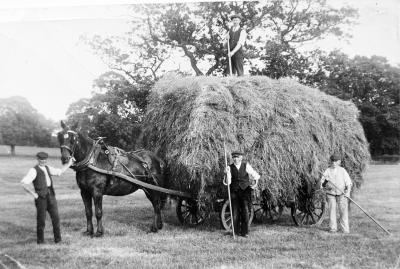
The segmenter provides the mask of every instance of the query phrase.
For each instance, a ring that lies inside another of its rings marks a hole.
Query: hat
[[[230,16],[230,18],[231,20],[235,18],[239,18],[241,21],[243,19],[241,15],[237,14],[234,14]]]
[[[333,154],[330,158],[330,159],[332,162],[336,161],[341,160],[340,156],[337,154]]]
[[[43,160],[48,158],[48,154],[45,152],[38,152],[36,155],[38,159]]]
[[[232,155],[232,157],[245,155],[242,153],[244,152],[238,151],[233,151],[231,155]]]

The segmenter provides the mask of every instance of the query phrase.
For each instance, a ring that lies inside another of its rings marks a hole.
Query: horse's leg
[[[93,196],[93,198],[95,206],[95,213],[97,221],[97,230],[95,234],[96,237],[100,237],[103,235],[104,231],[104,229],[102,223],[102,198],[103,198],[101,193],[97,193],[95,192]]]
[[[154,215],[153,222],[151,226],[151,232],[158,232],[158,230],[162,229],[163,225],[162,219],[161,216],[161,204],[162,206],[160,195],[146,190],[145,193],[147,197],[151,202],[153,206],[154,211]]]
[[[87,222],[87,229],[84,233],[84,235],[92,236],[93,234],[93,227],[92,218],[93,214],[92,209],[92,196],[89,192],[82,190],[81,191],[81,196],[84,203],[86,216]]]

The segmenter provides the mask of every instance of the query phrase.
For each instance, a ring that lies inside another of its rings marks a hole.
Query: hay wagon
[[[171,187],[184,190],[188,184],[187,191],[198,196],[190,199],[178,199],[177,213],[182,222],[195,225],[203,220],[207,211],[198,201],[210,199],[206,188],[221,184],[225,164],[223,154],[226,145],[228,151],[238,150],[245,152],[247,161],[262,175],[254,201],[253,219],[262,223],[278,219],[285,209],[289,207],[294,224],[307,226],[322,223],[325,209],[325,199],[318,183],[322,173],[329,165],[329,156],[334,152],[343,156],[342,164],[349,173],[355,186],[359,187],[363,181],[362,174],[369,160],[368,144],[362,127],[358,119],[358,109],[353,103],[330,96],[315,88],[308,87],[290,79],[275,80],[260,76],[228,77],[192,77],[168,74],[156,83],[149,97],[149,103],[144,119],[143,146],[158,153],[170,165],[173,181]],[[229,207],[223,193],[227,193],[226,189],[212,197],[210,202],[221,215],[221,222],[225,229],[230,228]]]

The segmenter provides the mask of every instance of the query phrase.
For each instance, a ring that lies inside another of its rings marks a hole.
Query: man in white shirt
[[[256,188],[260,175],[253,169],[249,163],[243,162],[243,153],[239,151],[232,152],[233,163],[225,168],[226,178],[223,183],[226,185],[230,184],[230,188],[232,203],[233,223],[235,232],[244,237],[248,237],[249,229],[249,217],[250,213],[249,211],[252,205],[251,196],[251,191]]]
[[[247,33],[244,29],[240,27],[240,23],[243,18],[239,15],[233,15],[229,18],[231,18],[233,25],[229,31],[229,44],[230,52],[228,53],[228,57],[231,57],[232,73],[242,77],[244,72],[243,67],[244,58],[243,49],[247,37]],[[227,69],[225,74],[229,74],[229,69]]]
[[[46,211],[48,211],[52,220],[54,239],[55,243],[61,242],[61,234],[57,203],[53,186],[52,176],[59,176],[67,170],[73,164],[73,158],[70,159],[68,163],[64,165],[61,169],[54,168],[46,165],[47,163],[48,154],[44,152],[39,152],[36,156],[38,161],[37,165],[29,170],[26,176],[21,181],[22,186],[26,192],[30,193],[34,198],[37,211],[37,244],[44,244],[44,232],[46,215]]]
[[[339,213],[339,223],[341,228],[344,233],[349,233],[348,208],[348,200],[346,196],[350,197],[352,182],[347,172],[344,168],[340,166],[341,162],[340,155],[335,154],[330,157],[331,162],[331,166],[323,173],[321,180],[321,185],[325,190],[326,192],[329,210],[329,224],[330,232],[337,232],[337,225],[336,208],[338,205]]]

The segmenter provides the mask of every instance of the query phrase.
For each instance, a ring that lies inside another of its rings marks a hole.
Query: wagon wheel
[[[220,217],[221,225],[225,230],[230,231],[231,231],[232,227],[232,222],[231,218],[230,209],[229,200],[226,200],[223,204],[220,214]],[[254,215],[254,210],[252,206],[250,208],[249,222],[249,226],[251,225]]]
[[[204,222],[208,214],[208,211],[202,206],[200,206],[194,199],[178,198],[178,203],[176,207],[176,211],[179,221],[183,224],[191,226],[195,226],[200,224]]]
[[[258,223],[270,223],[275,221],[278,220],[281,216],[284,209],[284,206],[280,205],[269,205],[271,204],[260,202],[262,203],[257,203],[253,204],[254,210],[254,220]]]
[[[326,204],[325,195],[322,190],[315,190],[310,196],[306,198],[301,201],[297,201],[291,205],[291,214],[294,221],[297,226],[309,226],[313,225],[318,226],[321,224],[324,219],[325,214],[326,210]]]

